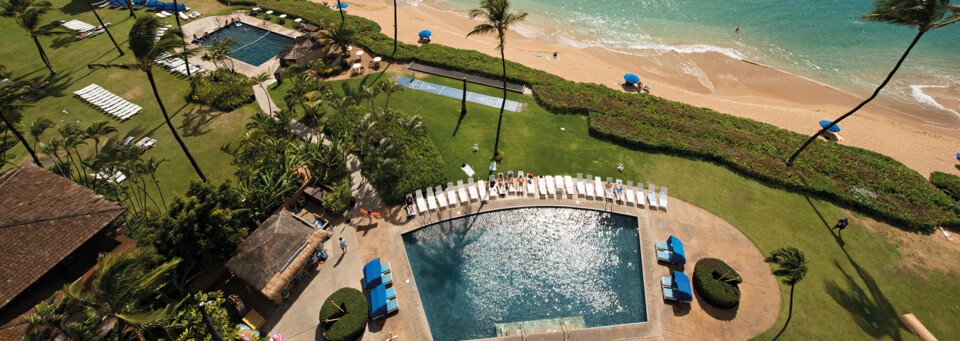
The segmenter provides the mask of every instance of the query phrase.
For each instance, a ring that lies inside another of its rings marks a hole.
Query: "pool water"
[[[570,208],[539,207],[493,211],[439,222],[403,235],[404,246],[415,277],[419,294],[434,340],[457,340],[496,337],[495,324],[555,318],[583,316],[586,328],[646,321],[646,314],[637,221],[634,217],[605,212]]]
[[[258,66],[277,55],[283,48],[293,42],[293,38],[285,36],[260,28],[251,25],[241,24],[240,26],[232,25],[224,27],[210,33],[209,38],[199,44],[206,46],[214,45],[214,37],[221,41],[226,37],[232,38],[238,44],[230,46],[233,51],[230,57],[254,66]]]

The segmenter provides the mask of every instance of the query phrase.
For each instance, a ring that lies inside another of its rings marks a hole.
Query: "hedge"
[[[930,178],[930,180],[933,185],[942,190],[950,192],[953,199],[960,200],[960,177],[951,174],[940,172],[932,172]]]
[[[213,106],[215,108],[222,111],[231,111],[252,101],[249,78],[243,74],[233,73],[229,69],[219,68],[214,71],[200,77],[192,78],[191,85],[186,91],[185,97],[187,101],[197,103]]]
[[[693,278],[693,285],[700,297],[709,304],[719,308],[726,309],[733,308],[739,305],[741,294],[737,284],[742,283],[742,279],[738,273],[721,260],[713,258],[703,258],[696,263]],[[724,280],[737,279],[729,283]]]
[[[949,197],[937,189],[920,174],[891,158],[871,151],[818,140],[811,144],[790,169],[785,166],[785,159],[805,141],[805,136],[772,125],[667,100],[652,95],[626,93],[595,83],[575,83],[551,74],[508,61],[506,79],[530,86],[538,103],[553,113],[588,115],[590,135],[636,149],[687,155],[716,162],[742,174],[776,186],[818,196],[902,226],[923,230],[931,229],[952,203]],[[437,44],[415,45],[399,43],[397,53],[391,57],[399,62],[416,62],[500,79],[500,59],[475,51],[462,50]],[[364,47],[370,54],[389,56],[393,53],[393,39],[381,33],[379,25],[369,19],[347,15],[346,25],[358,32],[357,44]],[[261,7],[306,18],[332,18],[339,23],[338,13],[324,6],[306,2],[274,0],[260,2]],[[945,225],[960,226],[960,215],[948,221]]]
[[[323,331],[325,340],[330,341],[350,341],[358,339],[364,332],[369,313],[369,307],[366,297],[358,290],[351,288],[341,288],[332,294],[324,301],[319,314],[320,325]],[[325,322],[332,319],[338,319],[335,321]]]
[[[351,179],[349,176],[345,176],[334,184],[333,190],[325,195],[323,205],[325,210],[330,214],[334,216],[340,216],[344,214],[349,207],[351,192]]]

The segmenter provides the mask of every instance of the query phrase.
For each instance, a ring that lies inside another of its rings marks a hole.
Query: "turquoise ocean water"
[[[654,50],[694,53],[713,51],[773,67],[866,97],[881,82],[916,34],[916,29],[861,20],[858,16],[872,9],[872,0],[797,0],[793,1],[741,0],[718,1],[710,0],[511,0],[516,8],[528,12],[531,17],[516,28],[521,34],[548,44],[581,47],[598,46],[625,53]],[[945,128],[960,128],[960,113],[937,102],[948,103],[943,98],[960,98],[960,23],[926,33],[892,82],[881,94],[881,100],[908,105],[907,114]],[[476,6],[477,0],[405,0],[407,4],[428,6],[444,10],[465,11]],[[927,94],[932,87],[942,87],[932,97]],[[741,33],[733,33],[740,26]]]

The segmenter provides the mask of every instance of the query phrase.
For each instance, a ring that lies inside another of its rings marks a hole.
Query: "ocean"
[[[687,53],[719,52],[731,58],[747,60],[814,80],[866,98],[889,72],[918,31],[914,28],[866,21],[859,16],[872,10],[871,0],[802,0],[788,1],[734,0],[725,1],[689,0],[512,0],[514,9],[529,12],[528,19],[513,28],[521,34],[547,44],[580,47],[596,46],[624,53],[638,53],[653,50]],[[960,100],[960,22],[926,33],[894,78],[877,100],[940,129],[960,129],[960,115],[957,111]],[[478,1],[460,0],[400,0],[409,5],[424,5],[443,10],[466,11],[477,6]]]

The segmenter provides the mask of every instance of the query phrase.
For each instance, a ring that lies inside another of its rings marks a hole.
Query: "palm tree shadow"
[[[888,336],[896,340],[902,340],[901,331],[905,326],[900,322],[897,312],[881,290],[872,276],[863,269],[847,254],[848,259],[858,275],[865,285],[859,285],[851,275],[847,273],[839,263],[835,262],[835,267],[843,274],[843,281],[850,290],[845,290],[834,280],[824,280],[825,291],[842,307],[850,312],[858,326],[865,332],[875,338]]]
[[[804,195],[804,197],[813,210],[827,229],[830,234],[834,237],[835,241],[841,248],[841,249],[845,246],[845,242],[842,240],[842,236],[838,233],[834,233],[834,231],[830,225],[816,207],[808,195]]]
[[[210,107],[206,106],[198,106],[191,110],[185,111],[184,116],[179,128],[181,133],[185,136],[190,137],[204,135],[214,130],[209,128],[210,124],[222,114]],[[188,105],[184,105],[178,112],[183,109]]]
[[[464,252],[465,248],[477,241],[480,237],[478,233],[473,233],[476,221],[476,216],[470,216],[451,220],[427,228],[414,231],[403,236],[405,244],[425,240],[432,245],[428,248],[407,249],[413,255],[407,257],[420,259],[420,265],[416,275],[431,279],[436,287],[451,288],[461,287],[465,279],[462,269],[464,261],[468,256]],[[458,290],[439,290],[436,294],[444,294],[456,295]],[[454,302],[457,297],[445,297],[446,302]]]
[[[455,137],[460,127],[462,122],[466,115],[467,114],[463,113],[458,117],[457,123],[453,132],[451,136],[453,136]]]

